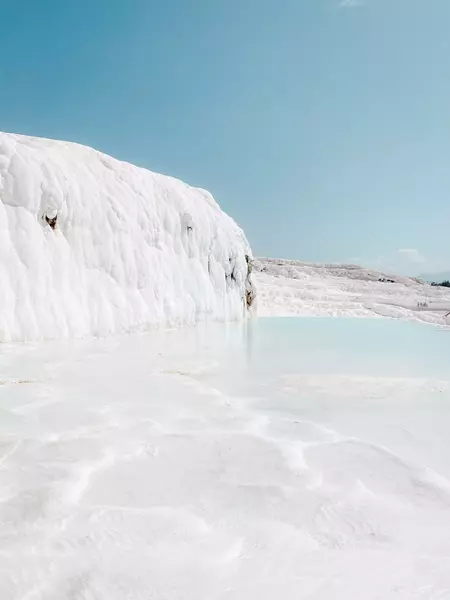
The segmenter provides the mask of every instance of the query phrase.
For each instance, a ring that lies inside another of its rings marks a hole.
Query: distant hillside
[[[355,265],[306,263],[298,260],[267,258],[258,258],[253,263],[253,272],[258,292],[257,300],[259,316],[326,316],[349,317],[387,317],[422,321],[437,325],[450,325],[450,317],[445,317],[450,311],[450,289],[443,287],[433,287],[418,279],[397,275],[384,273]]]

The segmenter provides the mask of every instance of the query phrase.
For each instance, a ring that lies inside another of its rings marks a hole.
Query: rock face
[[[187,185],[178,180],[121,162],[90,148],[71,143],[0,133],[0,341],[8,341],[110,334],[159,326],[188,325],[206,319],[239,319],[245,317],[255,296],[250,274],[251,252],[244,234],[234,221],[222,211],[208,192]]]

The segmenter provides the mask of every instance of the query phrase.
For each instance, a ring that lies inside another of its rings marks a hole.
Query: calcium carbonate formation
[[[223,320],[244,318],[254,301],[255,293],[251,278],[251,252],[244,233],[231,218],[222,211],[208,192],[187,185],[176,179],[150,172],[78,144],[0,133],[0,341],[7,341],[109,334],[160,326],[187,325],[209,319]]]

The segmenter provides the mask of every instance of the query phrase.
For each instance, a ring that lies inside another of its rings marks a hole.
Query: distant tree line
[[[450,281],[448,280],[446,280],[442,282],[431,282],[431,286],[438,286],[450,288]]]

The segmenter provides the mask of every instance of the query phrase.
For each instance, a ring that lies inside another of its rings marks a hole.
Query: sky
[[[147,168],[181,178],[188,183],[210,190],[221,205],[244,228],[255,255],[294,258],[310,261],[351,262],[411,274],[450,269],[450,0],[53,0],[0,0],[0,130],[75,141]]]

